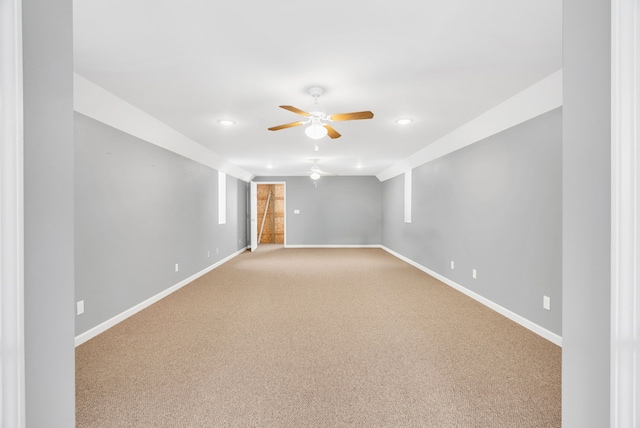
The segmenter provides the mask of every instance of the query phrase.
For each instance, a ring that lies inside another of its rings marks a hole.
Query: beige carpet
[[[287,249],[261,246],[257,253],[245,253],[77,348],[77,427],[560,427],[561,349],[380,249]]]

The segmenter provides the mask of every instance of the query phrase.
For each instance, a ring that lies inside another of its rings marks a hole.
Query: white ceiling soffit
[[[243,0],[223,3],[200,0],[169,1],[141,0],[74,0],[74,70],[82,77],[165,125],[168,137],[161,132],[153,138],[177,150],[188,151],[208,164],[239,168],[238,176],[283,176],[308,174],[312,159],[318,159],[324,171],[337,175],[387,175],[390,169],[562,68],[562,0],[494,0],[479,2],[464,0],[411,0],[354,2],[326,0],[321,3],[289,0],[274,2]],[[272,132],[266,128],[299,120],[300,116],[277,107],[285,104],[308,110],[313,101],[307,90],[314,85],[326,90],[319,99],[329,114],[369,110],[376,115],[371,119],[333,123],[342,138],[318,140],[318,152],[301,126]],[[414,119],[410,125],[398,126],[394,120],[404,117]],[[223,128],[217,120],[231,119],[237,124]]]
[[[74,72],[74,110],[78,112],[136,137],[230,175],[244,181],[249,181],[254,177],[251,173],[224,160],[218,155],[141,110],[114,95]]]
[[[467,123],[459,128],[432,143],[408,158],[377,174],[379,180],[384,181],[419,166],[517,125],[561,106],[563,102],[562,95],[562,69]]]

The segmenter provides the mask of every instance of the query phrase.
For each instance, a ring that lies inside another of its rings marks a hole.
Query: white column
[[[612,269],[611,292],[611,427],[640,427],[640,287],[639,283],[640,235],[640,148],[638,141],[640,130],[638,118],[640,97],[640,53],[640,3],[636,0],[612,0],[612,192],[612,232],[611,265]]]
[[[22,60],[22,9],[20,0],[0,0],[0,220],[0,288],[1,388],[0,426],[25,428],[24,328],[24,275],[23,228],[23,173]]]

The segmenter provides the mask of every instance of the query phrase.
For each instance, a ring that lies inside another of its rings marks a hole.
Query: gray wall
[[[85,301],[85,313],[76,317],[76,334],[82,333],[172,286],[246,246],[247,183],[227,175],[227,224],[218,225],[218,172],[212,169],[134,137],[76,112],[75,117],[75,187],[76,233],[75,237],[76,277],[75,299]],[[179,272],[175,272],[175,263],[179,263]]]
[[[404,223],[404,176],[398,176],[383,183],[383,245],[502,306],[557,334],[562,335],[562,171],[562,109],[556,109],[484,140],[418,167],[412,171],[412,224]],[[543,295],[551,296],[551,312],[542,308]],[[477,279],[472,278],[472,269],[477,269]],[[455,270],[450,268],[450,261],[455,261]]]
[[[563,285],[564,303],[563,326],[563,426],[567,428],[609,427],[610,367],[609,355],[610,349],[610,184],[610,145],[611,25],[611,2],[602,0],[564,0],[563,4],[564,48],[563,92],[564,104],[563,143],[563,177],[564,187],[563,210]]]
[[[295,177],[257,177],[253,181],[286,181],[286,245],[380,245],[382,227],[381,204],[382,186],[377,178],[370,176],[324,176],[315,183],[309,177],[299,176]],[[300,214],[292,214],[295,209],[300,210]]]
[[[75,423],[75,394],[73,290],[74,281],[73,140],[72,59],[72,2],[68,0],[24,0],[22,4],[23,46],[24,124],[24,310],[26,421],[27,427],[73,427]]]

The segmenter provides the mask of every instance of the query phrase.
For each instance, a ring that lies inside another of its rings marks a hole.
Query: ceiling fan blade
[[[363,112],[358,112],[339,114],[334,114],[330,116],[330,119],[334,121],[359,120],[362,119],[369,119],[373,118],[374,114],[370,111],[361,111]]]
[[[299,126],[305,123],[304,121],[297,121],[299,122],[294,122],[277,126],[268,128],[268,130],[273,131]]]
[[[309,113],[292,106],[279,106],[279,107],[297,114],[307,117],[311,117],[312,115]]]
[[[328,136],[333,139],[339,138],[341,135],[341,134],[337,132],[334,128],[329,125],[325,124],[324,127],[325,128],[326,128],[328,132]]]

